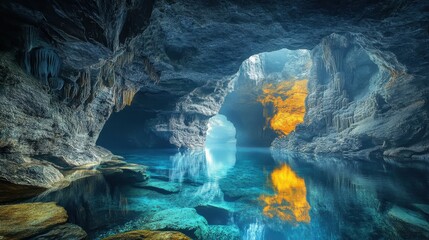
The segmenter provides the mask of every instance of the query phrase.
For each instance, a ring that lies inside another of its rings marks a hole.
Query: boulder
[[[85,239],[87,236],[86,232],[80,227],[74,224],[67,223],[65,224],[54,227],[47,232],[37,236],[30,238],[30,240],[57,240],[61,239],[68,240],[78,240]]]
[[[97,169],[105,176],[107,180],[112,181],[116,183],[131,183],[142,182],[148,180],[149,176],[147,172],[147,167],[142,165],[129,163],[121,160],[112,160],[106,161],[101,163]]]
[[[205,218],[201,216],[197,213],[195,209],[191,208],[172,208],[166,210],[160,211],[156,213],[149,219],[148,218],[148,223],[144,224],[142,227],[146,229],[157,230],[173,230],[182,232],[194,239],[195,238],[201,238],[207,232],[207,228],[208,224]]]
[[[241,239],[240,236],[240,232],[237,226],[233,225],[209,225],[207,231],[202,237],[203,240],[209,240],[213,239],[220,240],[237,240]]]
[[[35,186],[23,185],[15,184],[5,181],[0,181],[0,203],[9,202],[10,202],[23,199],[30,198],[39,194],[46,190],[45,188]]]
[[[0,206],[0,238],[3,237],[7,239],[19,239],[31,237],[45,232],[57,225],[66,223],[68,217],[65,209],[57,205],[53,202],[49,202],[47,203],[26,203]]]
[[[137,231],[133,231],[117,234],[103,239],[106,240],[123,240],[121,239],[136,240],[144,239],[151,240],[168,240],[172,239],[179,240],[190,240],[192,239],[188,237],[182,233],[174,231],[159,231],[139,230],[135,230]]]

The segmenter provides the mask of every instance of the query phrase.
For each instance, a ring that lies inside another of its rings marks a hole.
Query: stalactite
[[[89,69],[86,70],[79,73],[80,75],[77,81],[77,85],[79,86],[79,90],[76,101],[77,100],[76,104],[79,105],[80,105],[86,102],[86,101],[89,97],[91,93],[91,82],[90,73]]]
[[[123,94],[123,99],[122,104],[123,102],[123,107],[128,106],[130,106],[134,97],[135,93],[136,95],[136,90],[134,89],[127,89],[123,91],[122,96]]]
[[[63,90],[63,98],[65,102],[70,102],[77,96],[79,89],[79,87],[77,83],[75,82],[69,82],[65,84]]]
[[[31,75],[31,64],[30,59],[31,57],[30,53],[34,46],[34,44],[36,37],[36,32],[33,26],[24,26],[23,30],[24,42],[24,50],[23,55],[22,66],[27,73]]]
[[[126,51],[121,54],[122,55],[117,56],[115,63],[118,66],[122,68],[123,67],[128,64],[129,64],[133,61],[134,57],[134,51]]]
[[[159,83],[160,79],[160,75],[159,74],[152,63],[150,61],[146,56],[143,61],[144,69],[145,72],[154,83]]]
[[[97,77],[96,81],[93,82],[91,86],[91,89],[90,94],[85,103],[86,105],[92,102],[96,97],[101,84],[101,82]]]
[[[60,70],[61,61],[59,57],[53,49],[42,47],[39,48],[35,48],[31,50],[31,59],[30,57],[31,72],[34,76],[42,81],[46,85],[48,85],[48,79],[51,77],[58,77]]]

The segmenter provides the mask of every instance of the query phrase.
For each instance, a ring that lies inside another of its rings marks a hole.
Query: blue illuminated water
[[[198,151],[156,150],[116,152],[129,162],[148,165],[152,181],[169,187],[174,190],[170,192],[125,185],[113,182],[106,182],[102,176],[85,178],[58,192],[46,195],[41,199],[46,201],[54,200],[67,209],[71,221],[83,227],[88,232],[91,239],[98,239],[115,233],[137,229],[157,228],[167,222],[184,225],[177,229],[195,238],[208,239],[231,239],[235,236],[240,239],[422,239],[429,238],[429,196],[428,192],[429,180],[429,167],[426,163],[416,162],[343,158],[272,152],[266,148],[215,148]],[[301,211],[304,217],[308,215],[308,221],[301,221],[289,211],[284,209],[297,207],[290,202],[285,201],[272,206],[287,217],[292,216],[289,220],[282,219],[279,215],[269,216],[262,211],[267,205],[261,200],[261,196],[275,196],[279,194],[271,181],[271,174],[282,167],[290,169],[290,173],[305,184],[305,194],[302,200],[302,187],[295,189],[292,181],[284,184],[291,185],[292,196],[285,197],[308,203],[310,209]],[[169,212],[160,219],[153,216],[162,211]],[[163,229],[174,230],[174,225]]]

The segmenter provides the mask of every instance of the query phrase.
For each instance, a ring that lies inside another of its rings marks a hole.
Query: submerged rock
[[[0,237],[2,236],[7,239],[19,239],[26,238],[44,233],[54,226],[65,223],[68,217],[64,208],[58,206],[52,202],[47,203],[28,203],[9,205],[0,205]]]
[[[153,240],[168,240],[172,239],[177,240],[190,240],[192,239],[188,237],[182,233],[173,231],[159,231],[139,230],[135,230],[137,231],[132,231],[118,234],[102,239],[105,240],[121,240],[125,239],[130,240],[138,240],[142,239]]]
[[[51,229],[47,232],[37,236],[31,238],[28,240],[58,240],[62,239],[67,240],[78,240],[85,239],[87,236],[86,232],[80,227],[74,224],[67,223],[62,225],[56,226]]]
[[[414,208],[415,207],[425,214],[429,216],[429,205],[427,204],[413,204]]]
[[[201,239],[206,240],[216,239],[217,240],[237,240],[241,239],[240,236],[240,232],[237,226],[233,225],[209,225],[208,228],[207,232],[205,234]]]
[[[179,231],[183,233],[192,238],[201,238],[207,232],[207,228],[208,224],[205,218],[198,214],[195,209],[191,208],[172,208],[155,213],[149,220],[148,218],[148,222],[141,227],[153,230],[172,230]]]
[[[167,181],[163,181],[152,178],[147,182],[143,183],[137,183],[132,186],[134,186],[140,188],[142,188],[155,191],[164,194],[169,194],[178,193],[180,190],[180,186],[178,183]]]
[[[417,236],[422,239],[429,238],[429,222],[417,212],[407,209],[402,208],[397,206],[395,206],[389,210],[388,215],[396,228],[396,229],[401,236],[405,238],[416,238]]]
[[[204,217],[210,225],[227,225],[230,219],[230,212],[229,210],[222,207],[211,205],[202,205],[195,207],[195,208],[198,214]]]

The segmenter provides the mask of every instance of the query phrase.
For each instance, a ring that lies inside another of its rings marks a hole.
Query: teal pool
[[[404,162],[379,159],[361,159],[306,155],[285,152],[281,153],[262,148],[214,148],[197,151],[157,150],[116,152],[130,162],[146,165],[151,177],[149,182],[143,184],[125,185],[111,179],[107,180],[100,176],[84,178],[73,183],[67,188],[38,197],[38,201],[56,201],[67,209],[70,221],[83,227],[92,239],[99,239],[115,233],[137,229],[151,229],[178,230],[195,239],[390,239],[420,239],[429,238],[429,195],[427,191],[429,185],[428,164],[417,162]]]

